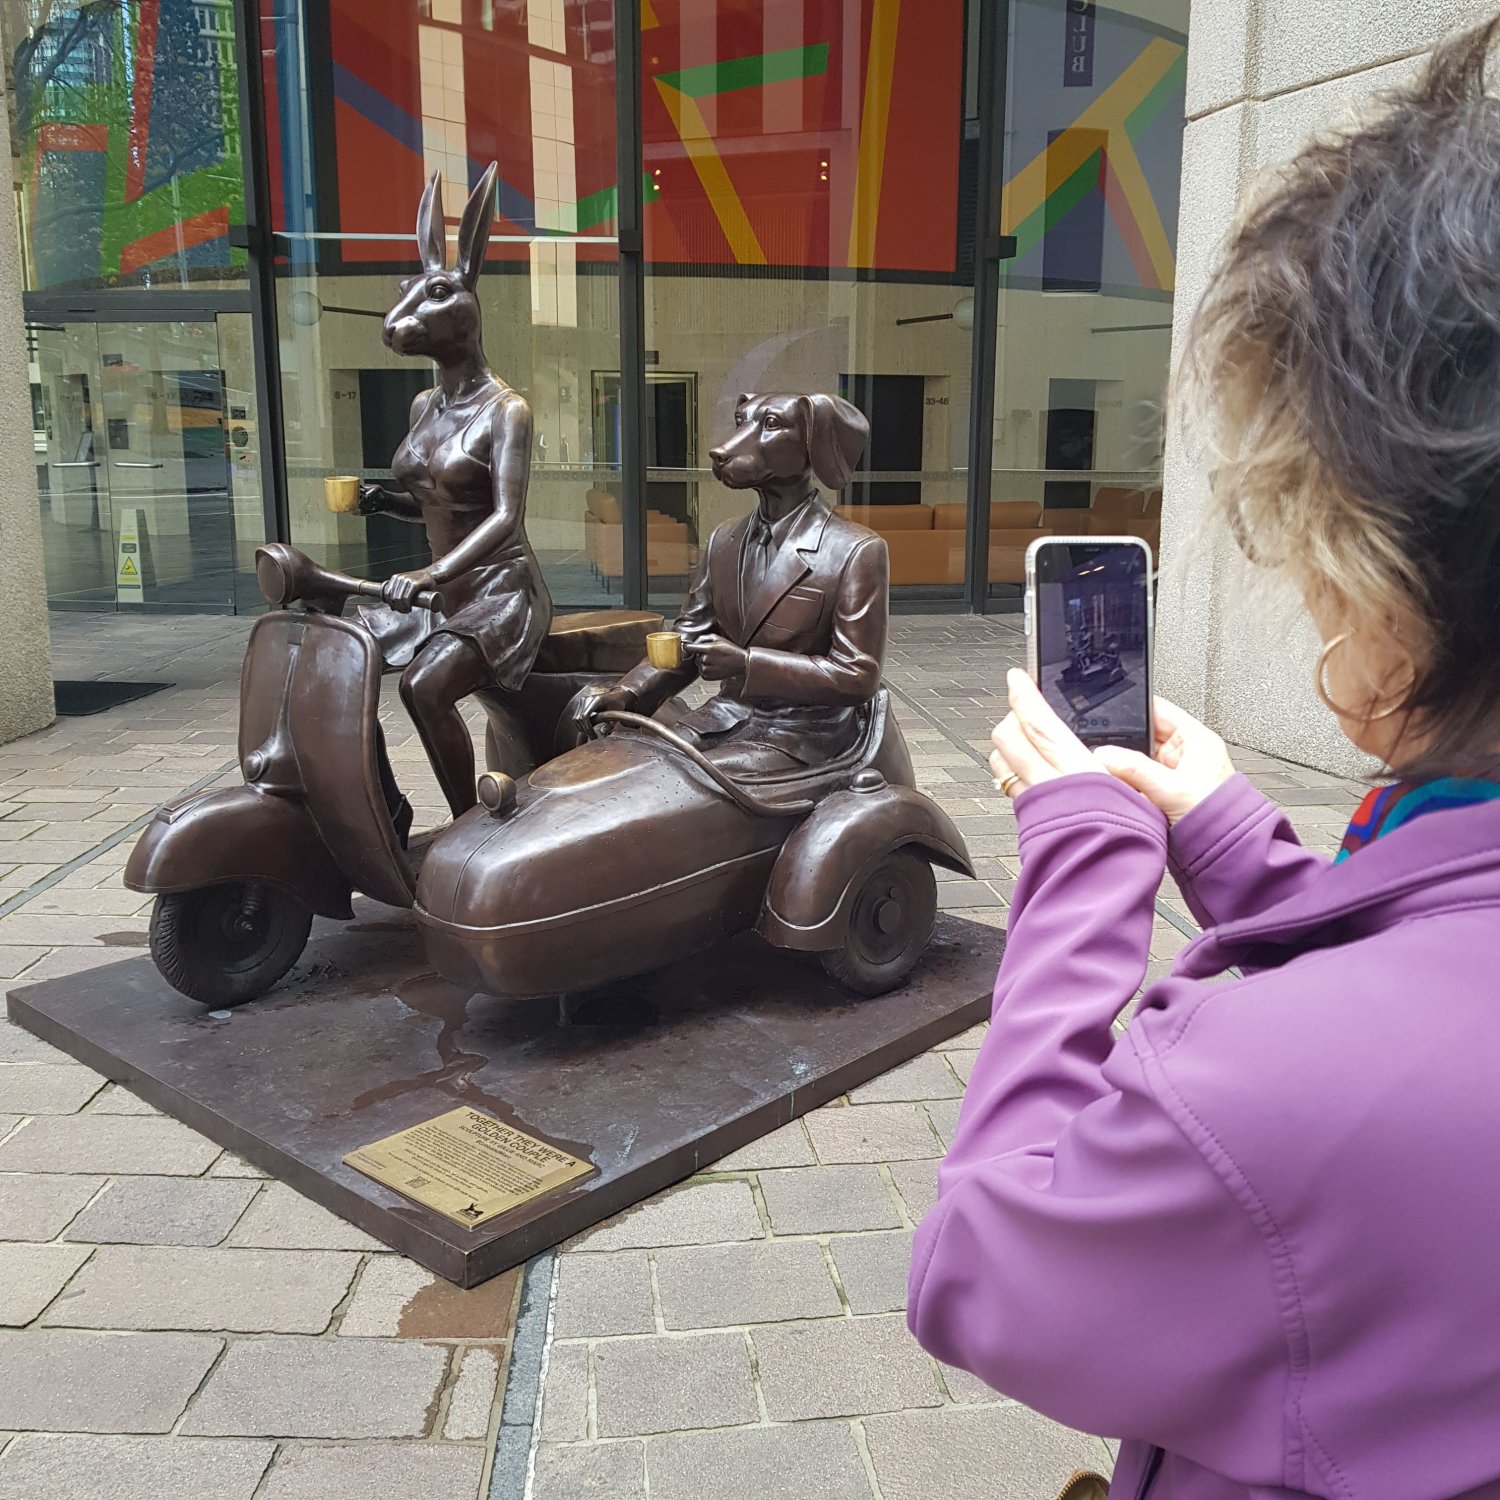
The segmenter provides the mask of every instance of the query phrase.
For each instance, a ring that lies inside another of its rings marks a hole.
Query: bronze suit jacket
[[[751,515],[722,524],[711,535],[674,628],[688,640],[716,634],[747,649],[749,660],[745,675],[724,680],[716,697],[684,716],[682,726],[709,738],[736,730],[735,739],[767,744],[812,765],[850,746],[860,731],[859,709],[873,698],[880,684],[888,623],[888,556],[885,541],[870,529],[837,517],[816,494],[797,513],[781,545],[772,555],[754,598],[741,599],[742,553]],[[697,661],[689,655],[682,669],[662,672],[643,661],[619,684],[635,693],[641,712],[652,712],[698,677]]]

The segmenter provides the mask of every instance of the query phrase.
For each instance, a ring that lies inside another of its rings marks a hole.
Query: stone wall
[[[7,102],[0,94],[0,236],[0,643],[5,657],[0,669],[0,744],[16,739],[50,723],[54,714],[29,378],[21,299],[22,280],[12,184],[12,160]]]
[[[1494,5],[1468,0],[1339,0],[1324,6],[1301,0],[1193,0],[1178,258],[1175,353],[1206,283],[1214,255],[1232,221],[1238,199],[1260,169],[1288,156],[1309,132],[1348,115],[1374,93],[1409,78],[1433,43],[1448,31],[1493,13]],[[1301,612],[1259,602],[1231,540],[1200,532],[1199,519],[1207,499],[1206,477],[1187,446],[1174,434],[1167,456],[1157,668],[1160,692],[1202,717],[1232,741],[1329,771],[1348,774],[1369,769],[1316,698],[1312,682],[1317,640]]]

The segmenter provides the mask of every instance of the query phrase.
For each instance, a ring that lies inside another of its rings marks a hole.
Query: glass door
[[[248,378],[227,369],[221,343],[233,354],[236,339],[222,340],[218,320],[32,324],[36,440],[49,600],[53,608],[233,612],[250,566],[236,554],[236,502],[252,543],[259,538],[259,466],[251,456],[258,445]]]

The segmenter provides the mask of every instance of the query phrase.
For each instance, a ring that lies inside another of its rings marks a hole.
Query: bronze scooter
[[[239,748],[244,784],[205,792],[164,806],[141,835],[124,872],[127,888],[157,896],[150,923],[150,952],[164,978],[183,994],[204,1004],[228,1007],[256,998],[276,984],[297,961],[307,942],[313,916],[348,919],[354,890],[394,906],[410,908],[431,835],[411,836],[412,809],[395,782],[378,716],[382,661],[371,632],[339,615],[351,595],[381,597],[381,585],[329,571],[289,545],[273,544],[257,549],[257,582],[274,609],[257,622],[250,635],[241,680]],[[486,709],[489,769],[520,777],[573,742],[558,732],[564,710],[579,691],[609,682],[644,655],[646,632],[660,626],[660,617],[646,612],[600,611],[557,618],[521,693],[475,695]],[[439,595],[427,591],[413,600],[420,608],[440,608]]]

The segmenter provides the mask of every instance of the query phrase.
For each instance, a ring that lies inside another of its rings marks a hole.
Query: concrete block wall
[[[6,206],[0,217],[0,654],[0,745],[48,725],[54,717],[43,558],[33,436],[30,384],[23,324],[21,263],[13,201],[8,101],[0,93],[0,198]]]
[[[1347,117],[1381,91],[1409,78],[1433,44],[1445,34],[1495,12],[1494,0],[1340,0],[1195,0],[1192,6],[1174,337],[1174,362],[1240,198],[1260,170],[1289,156],[1310,132]],[[1264,602],[1230,538],[1202,530],[1200,522],[1208,497],[1204,464],[1176,433],[1167,450],[1157,660],[1158,689],[1237,743],[1337,774],[1363,774],[1371,767],[1345,740],[1314,692],[1317,638],[1300,611]]]

